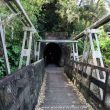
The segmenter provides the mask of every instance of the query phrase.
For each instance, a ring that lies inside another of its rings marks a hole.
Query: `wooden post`
[[[103,104],[105,105],[106,98],[107,94],[108,84],[109,76],[109,72],[107,70],[106,74],[105,87],[106,88],[102,91],[104,91],[103,96]]]
[[[38,59],[37,60],[41,59],[40,58],[40,54],[41,42],[39,42],[38,49]]]
[[[93,71],[93,67],[91,67],[91,71],[89,77],[88,76],[89,84],[89,90],[91,90],[91,86],[90,77],[92,77]]]
[[[34,39],[34,52],[35,62],[37,57],[38,56],[37,51],[37,43]]]

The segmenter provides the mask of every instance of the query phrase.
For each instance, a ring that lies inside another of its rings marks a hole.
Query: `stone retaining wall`
[[[41,61],[40,61],[35,64],[30,65],[20,70],[15,73],[5,77],[6,78],[1,79],[0,82],[0,110],[33,110],[35,106],[37,103],[38,96],[39,92],[42,82],[44,74],[44,63],[42,59]]]

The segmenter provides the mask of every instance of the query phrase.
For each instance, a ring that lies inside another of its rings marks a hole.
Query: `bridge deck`
[[[36,110],[40,109],[41,110],[89,110],[88,106],[86,105],[88,105],[81,95],[80,94],[76,88],[77,87],[74,87],[72,83],[70,83],[63,71],[63,68],[52,67],[48,67],[46,70],[46,79],[43,85],[43,87],[41,91],[42,92],[44,88],[44,84],[45,85],[45,89],[44,91],[46,92],[42,93],[41,94],[41,95],[39,99],[40,100],[38,106],[37,105]],[[46,82],[46,86],[45,84]],[[43,101],[42,99],[43,97]]]

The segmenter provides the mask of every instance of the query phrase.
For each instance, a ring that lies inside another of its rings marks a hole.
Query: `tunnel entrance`
[[[61,49],[59,45],[55,43],[49,43],[49,45],[48,43],[44,49],[44,58],[46,66],[50,64],[53,64],[57,66],[60,66],[60,64],[62,53]]]

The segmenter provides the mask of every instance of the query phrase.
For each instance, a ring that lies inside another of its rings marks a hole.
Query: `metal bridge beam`
[[[33,27],[34,29],[34,26],[30,20],[22,5],[21,6],[20,0],[4,0],[4,1],[12,12],[16,13],[21,12],[21,16],[22,16],[21,20],[24,25],[29,27]]]
[[[40,43],[47,43],[45,44],[52,43],[59,43],[63,44],[61,43],[66,44],[71,44],[72,46],[72,51],[70,55],[70,59],[72,59],[76,61],[79,61],[78,50],[78,46],[77,45],[78,41],[74,40],[38,40],[39,44],[40,45]],[[41,49],[38,49],[38,59],[39,61],[39,57],[40,53],[39,54],[40,50]],[[39,45],[39,48],[41,47]]]
[[[73,40],[38,40],[39,42],[46,43],[77,43],[79,41]]]
[[[110,13],[109,13],[103,17],[94,23],[94,24],[87,28],[88,29],[96,29],[108,22],[110,21]],[[72,39],[77,40],[81,38],[85,35],[85,31],[82,32],[74,38]]]
[[[1,46],[2,50],[3,53],[4,57],[4,58],[6,69],[7,74],[10,74],[11,73],[10,68],[8,57],[7,52],[6,46],[5,35],[5,31],[2,24],[0,24],[0,40],[2,44],[1,43],[2,48]],[[1,18],[0,20],[1,22]]]

